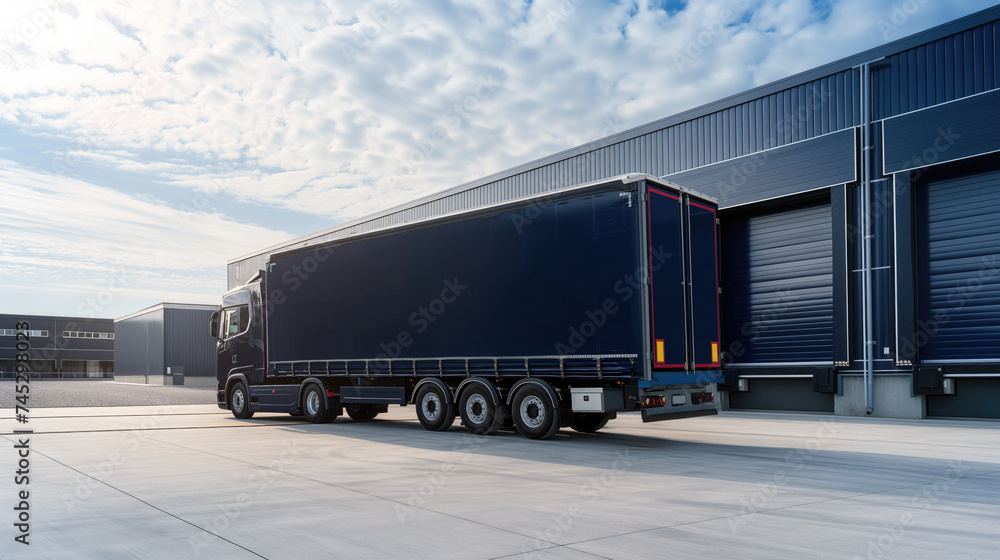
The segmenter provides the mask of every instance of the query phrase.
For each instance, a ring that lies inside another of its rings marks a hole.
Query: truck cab
[[[212,318],[212,334],[217,340],[217,378],[218,384],[217,401],[220,408],[232,410],[237,417],[248,417],[253,414],[250,405],[252,397],[248,389],[263,382],[266,371],[266,327],[262,307],[263,277],[259,274],[247,284],[224,294],[222,308]],[[242,384],[242,391],[234,391],[235,384]]]

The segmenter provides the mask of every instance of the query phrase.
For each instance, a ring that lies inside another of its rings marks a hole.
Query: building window
[[[87,332],[73,331],[63,331],[62,334],[63,338],[88,338],[109,339],[114,340],[114,333]]]
[[[48,337],[48,330],[29,330],[25,331],[29,337]],[[8,336],[12,337],[16,336],[18,329],[0,329],[0,336]]]

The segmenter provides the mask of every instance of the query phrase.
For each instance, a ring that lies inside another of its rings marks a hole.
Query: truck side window
[[[246,305],[239,306],[225,309],[224,323],[225,327],[225,337],[228,338],[242,333],[247,330],[249,321],[249,311]]]

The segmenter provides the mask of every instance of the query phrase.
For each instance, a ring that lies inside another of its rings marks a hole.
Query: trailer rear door
[[[690,370],[698,368],[719,368],[720,354],[716,208],[713,204],[696,199],[687,194],[649,186],[647,193],[648,263],[650,278],[650,319],[652,366],[654,370]]]
[[[654,369],[685,369],[690,359],[688,348],[690,343],[686,327],[689,316],[685,294],[686,277],[685,272],[684,212],[680,194],[649,187],[647,199],[647,220],[649,237],[647,263],[650,272],[651,344]]]
[[[689,255],[691,280],[690,285],[692,336],[692,354],[695,368],[718,368],[720,363],[719,281],[718,274],[717,211],[713,206],[689,198],[687,206],[688,211]]]

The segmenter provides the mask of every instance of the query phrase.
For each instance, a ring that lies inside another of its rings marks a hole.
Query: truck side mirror
[[[210,331],[211,336],[217,339],[219,332],[219,321],[218,323],[219,313],[214,311],[211,316]]]

